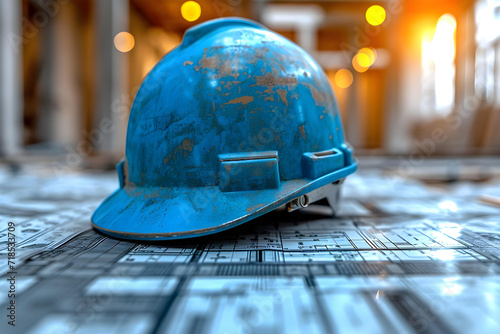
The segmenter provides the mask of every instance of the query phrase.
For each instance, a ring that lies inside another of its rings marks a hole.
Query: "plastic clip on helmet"
[[[143,240],[162,240],[193,237],[216,233],[239,225],[284,205],[291,211],[326,198],[331,206],[336,207],[341,181],[357,169],[351,150],[344,140],[337,104],[327,77],[318,64],[302,49],[287,39],[252,21],[234,18],[226,18],[206,22],[188,30],[181,44],[164,57],[146,77],[137,94],[131,109],[126,142],[126,157],[117,166],[120,188],[103,202],[92,216],[93,226],[105,234],[121,238]]]

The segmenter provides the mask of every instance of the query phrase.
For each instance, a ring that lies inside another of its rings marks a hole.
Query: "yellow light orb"
[[[350,86],[352,84],[353,80],[353,76],[351,72],[349,70],[345,69],[339,69],[335,74],[334,80],[336,85],[341,88],[346,88]]]
[[[190,22],[197,20],[201,15],[201,6],[195,1],[187,1],[182,4],[181,9],[181,14],[184,19]]]
[[[134,48],[135,44],[135,40],[133,36],[133,35],[128,32],[119,32],[114,38],[114,42],[115,48],[119,51],[124,53],[128,52]]]
[[[385,21],[386,17],[386,12],[384,8],[378,5],[373,5],[368,8],[366,12],[366,19],[368,23],[374,26],[377,26],[381,24]]]
[[[359,53],[354,56],[353,61],[357,62],[361,67],[367,67],[371,66],[372,63],[370,58],[367,54],[363,53]]]
[[[358,54],[364,54],[368,56],[369,60],[369,66],[373,65],[375,61],[377,56],[376,51],[375,49],[368,47],[364,47],[358,51]]]
[[[352,62],[353,67],[356,71],[361,73],[367,71],[369,67],[370,60],[368,56],[366,54],[362,53],[358,53],[353,57]]]

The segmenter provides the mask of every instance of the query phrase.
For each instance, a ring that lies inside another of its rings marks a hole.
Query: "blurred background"
[[[294,41],[313,55],[326,72],[338,99],[347,138],[359,155],[394,155],[413,163],[429,156],[445,156],[495,155],[500,153],[500,77],[500,0],[389,0],[385,1],[345,0],[312,1],[218,0],[1,0],[0,8],[0,157],[4,160],[59,158],[60,167],[104,167],[113,165],[123,156],[128,115],[135,94],[143,78],[159,59],[179,44],[186,29],[207,20],[229,16],[240,16],[258,21]]]

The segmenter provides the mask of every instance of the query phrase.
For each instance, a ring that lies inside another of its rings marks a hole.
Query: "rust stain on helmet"
[[[323,94],[316,89],[312,84],[303,82],[305,83],[301,83],[306,86],[310,89],[311,93],[316,105],[322,104],[325,100],[325,98]]]
[[[239,103],[243,105],[245,105],[253,101],[255,99],[251,96],[244,96],[237,98],[233,99],[228,102],[223,104],[223,105],[230,104],[235,104]]]
[[[288,105],[287,95],[287,91],[282,89],[277,89],[276,92],[280,97],[283,103],[285,103],[285,105]]]
[[[256,85],[259,86],[273,87],[279,85],[289,85],[293,86],[297,85],[298,81],[296,77],[292,76],[281,77],[274,75],[271,73],[267,73],[261,76],[256,76],[252,77],[256,80]]]
[[[300,125],[302,126],[299,126],[299,130],[301,135],[303,139],[306,139],[307,137],[305,130],[304,125]]]

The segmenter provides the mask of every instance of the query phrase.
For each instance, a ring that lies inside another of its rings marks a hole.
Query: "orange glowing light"
[[[125,53],[131,51],[135,45],[135,40],[133,36],[133,35],[128,32],[119,32],[114,38],[114,44],[116,49],[121,52]]]
[[[197,20],[201,15],[201,6],[195,1],[187,1],[182,4],[181,9],[181,14],[184,19],[190,22]]]
[[[353,76],[351,72],[349,70],[345,69],[339,69],[335,74],[334,80],[336,85],[341,88],[345,88],[349,87],[352,84],[353,80]]]
[[[366,54],[362,53],[357,53],[353,58],[352,63],[353,67],[356,71],[361,73],[367,71],[369,67],[370,61],[370,59]]]
[[[355,61],[362,67],[369,67],[372,63],[370,58],[367,54],[363,53],[358,53],[354,58]]]
[[[358,54],[365,54],[369,59],[368,67],[372,65],[373,65],[376,60],[377,55],[376,50],[370,47],[364,47],[358,51]]]

